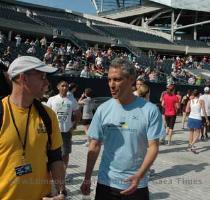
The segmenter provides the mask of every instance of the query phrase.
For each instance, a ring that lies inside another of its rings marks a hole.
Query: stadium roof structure
[[[97,11],[97,12],[101,12],[109,10],[113,10],[131,6],[138,5],[141,3],[141,0],[91,0],[91,1],[95,7]]]
[[[128,8],[131,7],[140,6],[144,4],[149,2],[153,2],[166,6],[173,8],[180,9],[192,10],[197,11],[210,12],[210,9],[209,0],[179,0],[181,1],[175,0],[91,0],[91,1],[96,9],[97,13],[115,10]]]
[[[209,0],[178,0],[180,1],[176,0],[151,0],[151,1],[168,6],[172,8],[182,9],[189,10],[199,11],[206,12],[210,12],[210,7]]]
[[[177,39],[197,40],[200,38],[210,38],[208,34],[210,27],[210,7],[209,0],[147,0],[91,0],[95,7],[99,16],[110,19],[123,22],[130,24],[139,26],[149,30],[155,30],[164,32],[168,34],[172,42]]]
[[[103,17],[59,9],[51,8],[49,7],[15,1],[0,0],[0,29],[4,32],[9,32],[11,30],[22,35],[32,34],[35,37],[40,37],[40,35],[45,35],[51,38],[66,39],[84,50],[90,45],[100,44],[101,45],[109,45],[118,46],[126,48],[135,55],[142,55],[142,49],[146,51],[152,49],[161,52],[174,52],[201,55],[209,54],[210,48],[207,43],[193,43],[192,41],[184,43],[170,42],[170,35],[159,30],[155,30],[142,26],[137,26],[135,23],[131,24]],[[156,19],[155,16],[148,15],[148,19],[144,18],[144,23],[149,25],[153,18]],[[159,7],[161,13],[167,13],[168,7],[164,7],[159,4],[155,4],[163,7]],[[168,20],[167,14],[164,19]],[[151,12],[152,15],[156,13]]]

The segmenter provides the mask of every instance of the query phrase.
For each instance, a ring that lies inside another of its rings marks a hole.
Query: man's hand
[[[91,181],[89,180],[84,180],[80,188],[81,191],[83,195],[89,195],[90,193]]]
[[[120,192],[122,195],[129,195],[136,191],[137,188],[140,180],[139,176],[136,174],[132,176],[125,180],[125,182],[130,182],[130,186],[126,189]]]
[[[51,197],[43,197],[42,200],[64,200],[65,198],[66,197],[62,194],[59,194],[59,195]]]

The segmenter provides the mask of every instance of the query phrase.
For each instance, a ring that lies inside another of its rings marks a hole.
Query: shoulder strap
[[[2,99],[0,99],[0,129],[1,129],[3,118],[3,106]]]
[[[34,105],[43,121],[46,128],[46,129],[48,136],[48,150],[51,145],[51,141],[52,127],[52,122],[47,112],[41,102],[35,99],[34,100]]]

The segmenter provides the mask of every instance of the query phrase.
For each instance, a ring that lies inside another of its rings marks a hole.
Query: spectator
[[[138,91],[140,87],[144,84],[144,81],[142,79],[138,79],[137,77],[136,83],[135,87],[136,85],[136,89],[133,93],[134,95],[139,96],[139,92]]]
[[[27,50],[27,54],[32,55],[32,56],[36,54],[36,50],[34,45],[32,46]]]
[[[166,92],[163,96],[162,105],[164,109],[165,123],[166,121],[167,129],[168,141],[168,145],[171,145],[172,140],[173,130],[176,119],[177,111],[179,107],[179,101],[178,97],[174,94],[174,85],[170,84],[172,85],[168,85],[167,88]]]
[[[188,102],[186,110],[188,112],[190,112],[188,120],[189,134],[189,143],[188,147],[193,153],[197,153],[196,148],[195,146],[194,146],[198,139],[200,135],[200,133],[202,126],[201,110],[202,110],[206,121],[206,124],[209,125],[209,122],[208,117],[206,113],[205,106],[205,104],[203,100],[199,100],[199,94],[198,90],[194,90],[192,99]]]
[[[22,38],[21,37],[18,33],[15,38],[16,40],[16,47],[19,47],[21,43]]]
[[[205,87],[204,90],[204,94],[199,97],[199,100],[203,100],[206,112],[208,119],[209,121],[210,119],[210,91],[209,87]],[[204,134],[206,139],[208,138],[208,133],[207,133],[209,128],[206,122],[205,115],[202,109],[201,111],[202,123],[201,136],[201,140],[204,140]]]
[[[62,80],[58,83],[57,87],[59,94],[49,98],[47,102],[47,105],[54,110],[57,116],[62,137],[63,141],[62,150],[62,158],[64,162],[65,166],[65,171],[66,171],[69,161],[69,154],[71,153],[72,149],[72,128],[74,127],[72,119],[72,116],[73,112],[77,110],[77,106],[68,98],[67,94],[69,87],[67,82],[63,80]]]
[[[84,92],[81,96],[79,100],[78,101],[79,104],[82,105],[83,109],[81,110],[83,110],[82,117],[82,122],[85,134],[87,135],[87,132],[93,116],[94,103],[92,99],[93,92],[91,88],[86,88]],[[89,140],[87,137],[87,140],[85,144],[85,146],[88,146],[89,144]]]
[[[84,69],[81,71],[80,76],[81,77],[86,78],[90,78],[90,71],[88,66],[84,66]]]
[[[41,47],[42,49],[46,49],[47,47],[47,40],[45,36],[40,40]]]
[[[1,99],[5,96],[9,95],[11,92],[12,86],[11,81],[8,76],[7,70],[8,70],[7,66],[2,62],[0,60],[0,83],[1,87],[0,92],[0,99]]]

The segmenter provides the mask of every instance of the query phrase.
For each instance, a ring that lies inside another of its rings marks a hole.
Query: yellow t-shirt
[[[45,196],[51,192],[51,179],[50,175],[47,170],[47,164],[48,158],[46,152],[47,148],[46,148],[48,137],[44,124],[35,107],[32,106],[29,118],[29,123],[27,135],[25,162],[23,161],[22,156],[23,149],[13,122],[11,116],[8,106],[8,96],[2,100],[3,104],[4,113],[2,126],[0,132],[0,200],[38,200]],[[10,102],[16,125],[21,136],[22,142],[24,142],[26,124],[29,108],[26,109],[15,106],[14,104]],[[52,121],[52,132],[51,139],[52,141],[51,150],[59,148],[62,144],[62,140],[57,120],[56,113],[46,106],[45,107]],[[15,168],[24,164],[28,164],[30,163],[32,167],[32,173],[27,174],[20,176],[16,176]]]

